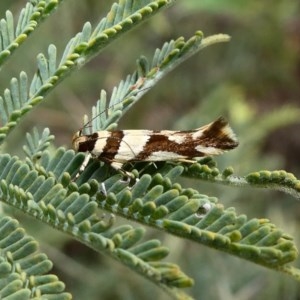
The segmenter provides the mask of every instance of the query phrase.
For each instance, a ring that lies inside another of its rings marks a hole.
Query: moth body
[[[193,130],[181,131],[176,131],[164,130],[160,131],[142,130],[133,130],[99,131],[89,135],[83,135],[79,130],[73,137],[73,147],[76,152],[87,152],[92,157],[109,164],[114,168],[118,170],[122,169],[123,164],[129,162],[134,162],[181,161],[189,161],[193,162],[198,157],[218,155],[226,151],[237,147],[238,143],[235,135],[225,119],[221,117],[209,124]]]

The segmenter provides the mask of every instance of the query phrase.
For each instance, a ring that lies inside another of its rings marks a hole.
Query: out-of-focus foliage
[[[298,1],[218,1],[209,0],[205,1],[186,1],[181,5],[185,11],[183,19],[190,25],[196,20],[202,24],[205,32],[226,32],[232,36],[231,42],[222,49],[215,49],[206,53],[205,60],[194,61],[191,67],[200,70],[193,76],[199,79],[196,89],[202,101],[193,112],[193,118],[185,117],[175,127],[182,126],[186,121],[194,122],[196,113],[215,109],[219,115],[224,103],[230,101],[232,110],[227,114],[240,135],[242,152],[227,154],[226,159],[236,160],[239,154],[240,166],[236,166],[241,175],[257,167],[269,169],[283,168],[296,174],[300,173],[299,152],[300,148],[299,123],[300,85],[300,23],[299,19],[300,5]],[[214,270],[208,267],[200,271],[201,275],[195,270],[198,275],[196,296],[207,299],[297,299],[299,292],[299,285],[295,282],[291,282],[276,274],[272,274],[224,256],[213,256],[204,250],[199,256],[199,260],[207,260],[215,265]],[[244,190],[245,202],[240,201],[240,196],[231,204],[256,215],[265,215],[279,224],[291,234],[296,236],[299,231],[299,204],[279,193],[264,193],[262,191]],[[233,277],[220,278],[218,274],[220,270],[227,270]],[[232,197],[237,191],[227,189]],[[234,268],[239,270],[238,274],[230,271]],[[189,262],[190,268],[198,262]],[[213,187],[209,184],[206,191],[210,191]],[[228,165],[230,161],[224,161]],[[203,289],[207,294],[203,295]]]

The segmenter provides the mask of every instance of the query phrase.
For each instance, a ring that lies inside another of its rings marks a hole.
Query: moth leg
[[[73,181],[77,180],[81,173],[84,171],[88,164],[90,159],[91,159],[92,155],[90,152],[86,152],[86,154],[85,158],[80,167],[78,172],[75,176],[73,180]]]
[[[104,196],[107,196],[107,191],[104,183],[102,181],[100,188],[100,189]]]
[[[129,183],[131,179],[135,179],[135,176],[130,172],[126,171],[121,167],[123,167],[123,163],[116,161],[110,161],[110,165],[116,170],[123,174],[126,179],[127,180],[123,180],[128,183]]]
[[[152,166],[156,169],[158,169],[156,164],[154,163],[156,162],[148,162],[139,172],[139,173],[143,173],[148,168]]]
[[[179,159],[176,161],[186,163],[190,163],[193,164],[198,162],[195,160],[183,159]]]

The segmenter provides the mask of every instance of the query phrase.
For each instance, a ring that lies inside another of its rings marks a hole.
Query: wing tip
[[[222,151],[230,150],[236,148],[239,144],[238,140],[236,135],[230,126],[227,120],[227,119],[222,116],[221,115],[218,119],[208,125],[205,131],[205,135],[210,139],[216,143],[215,147]]]

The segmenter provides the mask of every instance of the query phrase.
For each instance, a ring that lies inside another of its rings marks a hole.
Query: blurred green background
[[[24,134],[34,126],[40,128],[49,127],[56,137],[55,145],[70,147],[71,136],[81,126],[83,114],[89,114],[99,95],[101,88],[109,92],[128,74],[134,72],[136,59],[142,54],[151,59],[156,47],[160,48],[164,42],[183,36],[187,39],[197,30],[202,30],[206,36],[218,33],[227,33],[233,38],[229,43],[215,45],[204,50],[167,76],[153,89],[125,116],[120,125],[120,129],[189,129],[200,126],[222,115],[227,116],[241,143],[237,150],[218,158],[220,168],[231,165],[240,176],[261,169],[284,169],[300,178],[300,2],[295,0],[247,0],[243,1],[231,0],[181,1],[115,42],[86,66],[58,86],[39,107],[25,117],[20,127],[10,135],[8,149],[13,154],[22,155],[21,146],[24,141]],[[300,284],[285,276],[205,247],[154,231],[149,231],[148,236],[159,238],[173,250],[167,259],[179,264],[184,271],[195,279],[195,286],[188,291],[196,299],[300,299]],[[73,293],[75,299],[166,299],[166,295],[153,285],[120,265],[69,239],[64,235],[24,217],[18,212],[12,213],[26,225],[28,232],[41,241],[42,250],[46,252],[55,264],[54,271],[67,285],[67,290]],[[12,76],[17,77],[21,70],[27,71],[30,79],[36,68],[35,57],[39,52],[46,53],[48,45],[52,43],[57,46],[59,59],[68,40],[80,30],[87,20],[95,26],[114,1],[68,1],[64,2],[56,13],[46,20],[5,66],[0,73],[0,90],[2,95]],[[267,218],[296,239],[296,244],[300,245],[298,237],[300,210],[298,201],[289,196],[272,191],[221,187],[196,181],[183,180],[182,185],[196,188],[202,193],[217,197],[225,207],[235,206],[239,214],[245,213],[250,217]],[[1,0],[0,5],[1,18],[8,8],[17,16],[25,1]]]

